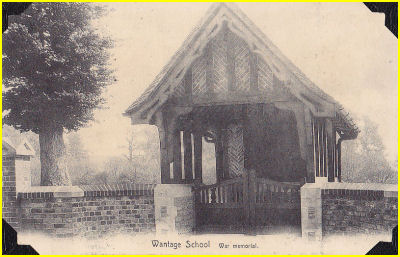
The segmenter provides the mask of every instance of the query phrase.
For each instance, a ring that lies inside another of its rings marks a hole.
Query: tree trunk
[[[40,131],[39,136],[40,150],[41,172],[41,186],[62,186],[71,185],[70,178],[67,169],[66,155],[66,151],[63,139],[63,128],[47,128],[44,130]]]

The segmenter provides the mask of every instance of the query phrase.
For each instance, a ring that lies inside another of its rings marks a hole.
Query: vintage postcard
[[[397,253],[398,196],[397,121],[397,3],[365,4],[361,2],[345,3],[135,3],[34,2],[30,3],[3,3],[2,66],[2,205],[4,253],[19,253],[23,249],[45,254],[333,254]]]

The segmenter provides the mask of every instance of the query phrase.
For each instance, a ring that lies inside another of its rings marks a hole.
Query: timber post
[[[185,182],[188,183],[194,182],[193,181],[192,160],[192,143],[191,134],[190,130],[185,130],[183,133],[184,154],[184,162]]]
[[[161,183],[163,184],[167,184],[171,183],[170,166],[169,150],[168,139],[169,137],[168,132],[168,126],[167,121],[165,118],[166,113],[164,112],[158,112],[156,115],[155,123],[157,126],[159,134],[160,146],[160,157],[161,179]]]
[[[170,172],[170,166],[168,157],[167,138],[166,131],[161,128],[159,128],[160,148],[160,156],[161,176],[161,182],[162,184],[166,184],[171,183]]]
[[[182,159],[181,150],[181,138],[180,134],[181,134],[180,130],[176,130],[174,134],[173,156],[173,179],[174,183],[180,183],[182,179],[182,166],[181,157]]]
[[[216,165],[216,169],[217,183],[219,183],[223,180],[224,170],[224,157],[222,137],[222,130],[220,129],[218,129],[216,134],[215,143],[215,147]]]
[[[316,177],[314,166],[315,165],[314,154],[315,149],[314,148],[316,136],[315,138],[315,124],[312,119],[311,115],[310,110],[306,109],[304,113],[305,122],[306,138],[306,182],[309,183],[314,183],[315,181],[315,175]]]
[[[341,182],[341,144],[343,140],[341,139],[343,138],[339,138],[338,140],[337,147],[337,168],[338,182]]]
[[[328,171],[328,182],[334,182],[335,173],[334,168],[334,144],[333,140],[334,134],[333,135],[334,131],[332,124],[332,121],[329,119],[327,119],[326,122],[327,143]]]
[[[194,132],[194,154],[194,169],[195,169],[194,173],[195,177],[194,175],[195,182],[202,183],[202,136],[200,133],[196,132]]]
[[[256,194],[256,171],[253,169],[246,169],[243,174],[243,197],[244,219],[244,226],[246,233],[250,234],[254,232],[254,228],[256,216],[255,214]]]
[[[255,207],[256,201],[256,180],[257,176],[256,174],[256,170],[250,168],[248,177],[249,199],[249,207],[248,205],[249,211],[249,226],[251,230],[252,232],[255,225],[256,213]]]

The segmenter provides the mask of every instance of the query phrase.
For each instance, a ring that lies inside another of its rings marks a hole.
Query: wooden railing
[[[247,177],[239,177],[224,181],[223,181],[218,184],[206,185],[200,186],[195,189],[197,197],[197,202],[202,204],[225,203],[242,203],[244,198],[244,188],[248,188],[244,184]],[[292,182],[279,182],[264,178],[257,178],[255,182],[254,194],[250,194],[255,198],[254,202],[258,204],[265,204],[298,202],[300,194],[300,183]]]
[[[277,224],[283,223],[281,220],[289,223],[298,224],[300,215],[300,189],[301,183],[279,182],[263,178],[257,178],[255,170],[250,170],[241,177],[234,178],[211,185],[200,185],[195,187],[197,222],[198,226],[209,225],[238,225],[250,227]]]
[[[264,178],[258,178],[256,182],[255,195],[255,201],[257,205],[261,205],[270,204],[276,205],[278,207],[283,204],[284,205],[289,204],[300,205],[300,188],[301,184],[293,182],[279,182],[271,180]]]
[[[258,208],[262,208],[291,209],[295,209],[300,208],[300,183],[281,182],[273,181],[268,179],[262,178],[258,178],[256,183],[255,204]]]
[[[239,177],[225,181],[223,181],[217,184],[201,186],[196,189],[196,193],[198,196],[198,202],[202,204],[206,204],[221,203],[219,204],[228,203],[239,203],[243,202],[243,178]]]
[[[239,203],[243,202],[245,192],[244,191],[244,183],[247,177],[239,177],[224,181],[217,184],[199,186],[195,189],[198,196],[198,203],[206,204],[219,203]],[[260,204],[265,203],[289,202],[298,201],[301,183],[289,182],[279,182],[263,178],[257,178],[255,182],[254,194],[255,202]]]

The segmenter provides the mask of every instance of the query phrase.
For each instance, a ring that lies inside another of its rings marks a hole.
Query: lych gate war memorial
[[[314,84],[274,46],[268,38],[235,6],[228,4],[216,4],[208,13],[146,91],[124,113],[131,118],[132,124],[147,124],[156,125],[159,132],[161,160],[161,182],[169,192],[182,188],[174,184],[188,184],[194,187],[196,229],[203,231],[218,229],[224,231],[236,230],[243,231],[294,231],[302,229],[304,236],[322,237],[322,228],[316,229],[315,223],[321,222],[321,194],[334,194],[352,195],[343,186],[334,186],[341,182],[341,144],[343,140],[351,140],[357,137],[359,130],[342,106]],[[202,185],[202,139],[215,144],[216,175],[217,183],[213,185]],[[317,182],[323,183],[325,188],[316,189],[313,185]]]

